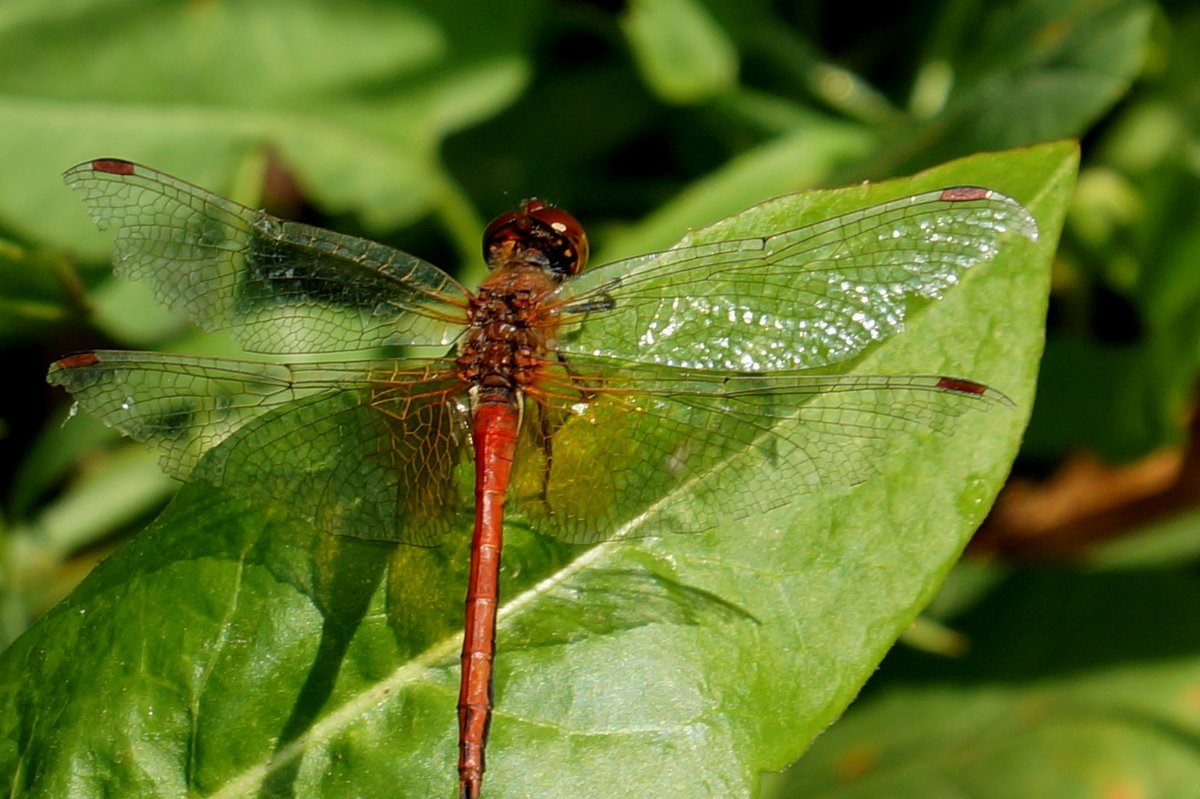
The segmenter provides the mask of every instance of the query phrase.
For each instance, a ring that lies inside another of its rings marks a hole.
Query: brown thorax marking
[[[560,284],[540,267],[523,265],[509,267],[496,271],[484,281],[468,307],[469,336],[456,361],[459,376],[463,381],[482,388],[522,390],[535,382],[556,326],[551,312],[541,305],[542,299]]]

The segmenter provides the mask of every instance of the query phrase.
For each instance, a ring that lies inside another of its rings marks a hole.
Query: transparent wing
[[[946,433],[966,412],[1013,405],[1004,394],[971,380],[930,375],[818,375],[790,372],[756,375],[724,375],[663,367],[632,365],[612,371],[611,364],[580,358],[571,362],[577,377],[547,380],[545,392],[532,398],[535,410],[547,418],[548,442],[526,451],[544,454],[521,464],[514,482],[517,505],[537,528],[575,544],[618,538],[709,530],[732,518],[748,518],[785,505],[810,492],[853,485],[872,477],[889,447],[918,430]],[[766,461],[775,465],[777,477],[769,484],[745,485],[744,468]]]
[[[163,173],[124,161],[105,159],[79,164],[64,173],[65,183],[79,192],[100,229],[116,228],[113,259],[118,274],[150,283],[160,304],[183,312],[205,329],[228,329],[248,351],[270,353],[344,352],[388,345],[443,345],[452,342],[462,330],[466,292],[455,280],[433,265],[387,246],[270,216],[238,204]]]
[[[198,478],[241,492],[283,503],[325,531],[362,538],[432,545],[467,511],[459,466],[471,460],[467,414],[455,401],[463,387],[440,360],[367,361],[338,364],[272,364],[138,352],[100,351],[66,357],[50,367],[49,381],[68,390],[82,407],[116,429],[159,450],[165,471],[180,479]]]
[[[596,355],[690,368],[765,371],[821,367],[850,359],[869,345],[901,330],[911,298],[939,298],[944,290],[956,284],[965,270],[994,257],[1007,237],[1037,238],[1036,220],[1016,201],[995,191],[973,187],[956,187],[915,195],[761,237],[729,238],[735,218],[698,232],[675,249],[607,264],[564,283],[555,296],[563,320],[558,349],[569,355]],[[785,197],[751,210],[783,221],[789,218],[788,204],[799,200]]]

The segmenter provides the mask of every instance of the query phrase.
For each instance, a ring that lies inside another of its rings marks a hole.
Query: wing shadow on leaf
[[[295,786],[301,764],[301,757],[286,757],[287,749],[313,726],[330,699],[351,643],[366,616],[369,605],[390,560],[389,555],[398,545],[379,542],[368,542],[317,534],[316,539],[316,556],[313,561],[315,590],[314,595],[323,620],[316,653],[288,717],[279,733],[273,759],[280,762],[264,781],[259,794],[264,799],[279,799],[296,796]]]
[[[730,602],[711,592],[694,587],[648,567],[644,570],[597,568],[587,570],[568,583],[557,586],[544,597],[546,610],[537,614],[525,614],[515,623],[505,628],[505,643],[512,647],[528,648],[564,645],[586,638],[610,635],[654,624],[717,627],[723,623],[740,622],[759,623],[758,619],[746,609]]]

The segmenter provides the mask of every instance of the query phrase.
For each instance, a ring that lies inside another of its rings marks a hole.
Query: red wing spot
[[[948,377],[942,377],[938,379],[937,388],[964,394],[979,396],[983,396],[987,391],[987,387],[979,383],[965,379]]]
[[[947,202],[953,202],[979,200],[986,199],[991,192],[987,189],[979,187],[967,186],[954,187],[943,190],[940,199]]]
[[[94,171],[105,172],[114,174],[127,175],[133,174],[135,170],[135,165],[131,162],[120,159],[98,159],[92,161],[92,167]]]
[[[84,352],[75,354],[59,359],[55,365],[63,369],[68,369],[98,365],[100,362],[99,357],[93,352]]]

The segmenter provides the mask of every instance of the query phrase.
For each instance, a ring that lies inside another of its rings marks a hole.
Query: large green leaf
[[[803,496],[773,512],[702,535],[648,538],[581,549],[558,547],[514,525],[505,553],[495,717],[489,749],[488,796],[750,796],[760,770],[785,766],[847,706],[894,640],[927,602],[987,509],[1007,472],[1030,408],[1042,336],[1049,266],[1076,167],[1074,145],[1060,144],[961,160],[913,178],[811,196],[806,213],[833,212],[955,183],[983,184],[1016,197],[1038,218],[1039,241],[1009,240],[997,259],[973,271],[941,301],[913,307],[905,332],[874,348],[853,367],[860,372],[960,374],[1009,393],[1017,405],[962,416],[953,435],[917,434],[895,440],[875,479],[837,494]],[[294,521],[283,509],[195,483],[186,487],[156,524],[94,572],[69,599],[41,620],[0,658],[0,768],[18,796],[53,796],[450,796],[455,782],[455,717],[466,536],[442,548],[391,547],[326,536]],[[728,488],[731,504],[742,492],[778,491],[776,464],[749,461]]]

